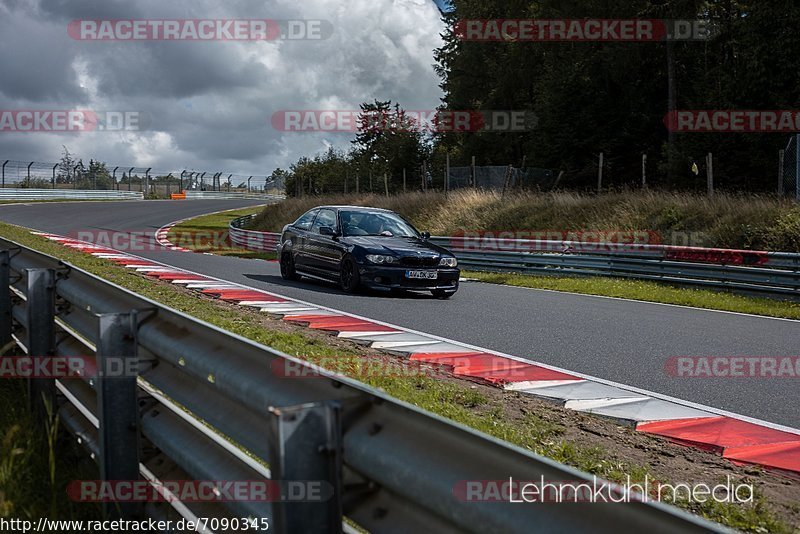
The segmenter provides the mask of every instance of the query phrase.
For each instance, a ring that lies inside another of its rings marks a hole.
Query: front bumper
[[[461,271],[457,268],[427,268],[395,267],[368,265],[361,265],[359,269],[361,284],[368,287],[376,289],[438,290],[457,290]],[[405,276],[408,270],[437,271],[437,279],[410,279]]]

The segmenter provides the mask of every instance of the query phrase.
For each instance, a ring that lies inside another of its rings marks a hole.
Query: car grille
[[[401,265],[409,267],[433,267],[438,266],[440,260],[438,256],[433,257],[419,256],[410,256],[406,257],[401,257]]]

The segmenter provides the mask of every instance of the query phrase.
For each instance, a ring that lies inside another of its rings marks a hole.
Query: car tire
[[[281,255],[280,264],[280,270],[282,278],[286,280],[295,281],[299,279],[299,277],[295,269],[294,258],[291,252],[285,252]]]
[[[435,298],[442,299],[448,299],[455,294],[456,290],[447,290],[438,289],[430,291]]]
[[[340,267],[340,285],[343,291],[350,293],[356,292],[360,284],[360,276],[357,264],[352,256],[345,256],[342,261]]]

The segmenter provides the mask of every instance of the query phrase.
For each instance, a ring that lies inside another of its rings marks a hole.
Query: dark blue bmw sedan
[[[345,292],[355,292],[360,286],[376,289],[429,291],[437,298],[448,298],[457,292],[460,274],[456,258],[447,250],[430,242],[430,234],[420,232],[398,214],[385,209],[351,206],[321,206],[308,211],[292,223],[285,226],[277,249],[282,277],[293,281],[303,276],[337,282]]]

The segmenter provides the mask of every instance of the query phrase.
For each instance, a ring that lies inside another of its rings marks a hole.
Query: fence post
[[[714,185],[713,162],[713,153],[709,152],[706,159],[707,175],[707,193],[710,198],[714,196]]]
[[[471,183],[469,184],[473,187],[476,187],[476,157],[472,155],[471,160],[471,166],[470,179]]]
[[[27,317],[27,337],[26,342],[29,357],[38,359],[47,360],[55,354],[55,329],[54,325],[55,303],[55,274],[53,269],[26,269],[27,279],[26,297],[27,301],[26,311]],[[28,382],[29,403],[32,410],[39,410],[43,413],[44,401],[54,407],[55,393],[55,383],[53,379],[39,378],[30,378]]]
[[[447,151],[446,156],[445,180],[444,186],[445,194],[446,198],[449,192],[450,172],[450,157]]]
[[[132,173],[135,167],[133,167],[129,169],[128,174],[128,191],[131,191],[131,187]]]
[[[795,194],[796,200],[800,201],[800,134],[797,134],[796,139],[795,145],[796,152],[795,163],[796,167],[795,172]]]
[[[597,192],[599,195],[602,191],[603,172],[604,162],[604,153],[600,151],[599,158],[598,180],[597,185]]]
[[[12,305],[10,285],[10,254],[8,250],[0,250],[0,347],[4,346],[8,343],[12,341]]]
[[[56,189],[56,175],[55,173],[58,166],[58,164],[56,164],[53,166],[52,173],[52,189]]]
[[[646,173],[647,159],[647,155],[643,153],[642,158],[642,188],[645,189],[647,188]]]
[[[783,197],[783,182],[785,162],[785,150],[781,149],[779,152],[779,167],[777,189],[777,193],[779,197]]]
[[[406,193],[406,170],[407,169],[403,168],[403,192]]]
[[[128,313],[99,314],[98,339],[96,355],[98,373],[97,384],[97,409],[99,424],[100,479],[105,481],[126,480],[139,480],[139,417],[137,399],[137,377],[138,373],[137,338],[138,313],[134,310]],[[132,501],[117,503],[104,503],[104,515],[113,517],[132,518],[139,516],[140,503]]]
[[[5,160],[2,166],[2,182],[0,185],[0,187],[4,188],[5,186],[5,168],[7,164],[8,164],[10,160]]]
[[[117,171],[119,167],[115,167],[112,173],[112,179],[114,183],[114,189],[119,190],[119,184],[116,179],[116,171]]]
[[[561,170],[558,175],[553,185],[552,190],[556,190],[557,187],[563,177],[565,173],[565,171]]]
[[[148,168],[145,172],[145,195],[146,197],[149,193],[149,189],[150,183],[149,172],[150,172],[152,168]]]
[[[385,171],[384,176],[384,180],[385,194],[387,197],[389,196],[388,183],[387,173]]]
[[[359,175],[357,171],[355,178],[355,190],[356,194],[359,194]]]
[[[247,193],[250,193],[251,191],[251,180],[253,176],[249,176],[247,183]]]
[[[507,166],[506,172],[504,178],[503,186],[501,195],[501,199],[505,198],[506,191],[509,186],[510,179],[512,171],[512,163]]]
[[[272,480],[288,483],[319,484],[317,500],[309,494],[310,487],[306,487],[306,494],[302,500],[292,501],[291,496],[273,503],[274,524],[276,532],[342,532],[341,478],[342,460],[342,428],[340,403],[333,401],[284,408],[271,408],[269,455]],[[281,493],[286,492],[287,487],[281,487]]]

